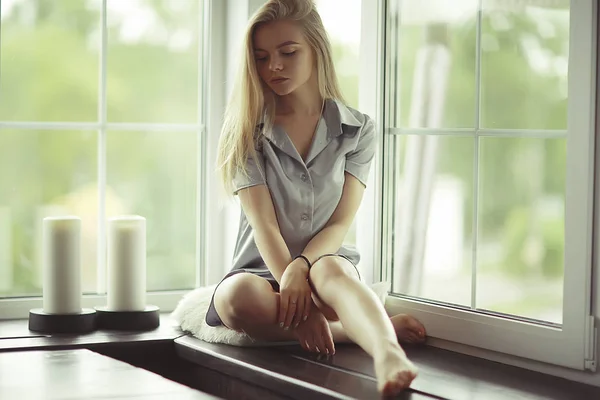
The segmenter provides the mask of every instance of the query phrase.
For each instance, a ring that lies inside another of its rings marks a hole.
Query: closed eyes
[[[296,53],[295,49],[294,51],[285,52],[281,52],[281,54],[285,57],[291,57],[295,55]],[[264,61],[268,59],[268,56],[264,56],[262,57],[255,57],[255,60],[260,61]]]

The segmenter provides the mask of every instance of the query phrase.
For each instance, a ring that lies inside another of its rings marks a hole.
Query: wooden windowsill
[[[223,345],[206,343],[189,336],[183,336],[175,340],[175,346],[178,356],[208,368],[221,371],[234,378],[248,381],[292,398],[308,398],[309,393],[326,398],[377,398],[376,383],[373,365],[369,356],[355,345],[338,346],[335,357],[326,358],[304,352],[299,346],[259,348],[241,348]],[[555,400],[600,399],[600,388],[590,386],[523,369],[428,346],[406,347],[407,354],[421,371],[404,398],[417,399],[447,399],[522,400],[544,399]]]
[[[172,341],[184,334],[179,328],[175,327],[167,314],[161,314],[159,327],[155,330],[144,332],[124,332],[104,330],[99,330],[86,334],[79,335],[53,334],[44,334],[28,331],[28,319],[0,321],[0,351],[35,350],[82,348],[96,345],[156,341]]]
[[[28,320],[0,321],[0,352],[35,350],[58,350],[86,348],[133,364],[136,356],[140,367],[150,369],[156,366],[156,372],[192,387],[201,380],[195,388],[203,391],[212,385],[212,377],[221,379],[219,385],[226,386],[235,381],[241,382],[244,390],[251,386],[262,393],[273,393],[272,398],[303,399],[343,399],[351,398],[366,399],[377,398],[376,384],[372,363],[369,357],[355,345],[338,345],[336,356],[325,358],[304,352],[299,346],[282,346],[263,348],[245,348],[207,343],[186,335],[172,323],[167,314],[162,314],[160,327],[150,332],[134,332],[98,331],[83,335],[42,335],[28,331]],[[482,399],[487,400],[518,399],[543,399],[560,400],[600,398],[600,388],[593,387],[527,370],[428,346],[406,348],[408,355],[421,370],[410,391],[400,398],[416,400],[435,399]],[[215,386],[206,392],[225,397],[232,392]],[[192,372],[194,365],[198,371]]]

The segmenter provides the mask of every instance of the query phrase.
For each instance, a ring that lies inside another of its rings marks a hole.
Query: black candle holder
[[[93,332],[96,328],[96,310],[83,308],[79,313],[69,314],[53,314],[45,312],[42,308],[30,309],[29,318],[29,330],[42,333],[66,333],[77,334]]]
[[[146,331],[156,329],[160,324],[160,320],[159,307],[151,305],[147,305],[144,310],[138,311],[117,311],[109,310],[107,306],[95,307],[97,314],[97,328],[100,329],[129,331]]]

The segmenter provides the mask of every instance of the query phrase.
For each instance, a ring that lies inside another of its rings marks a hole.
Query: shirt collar
[[[326,99],[323,112],[323,117],[327,125],[327,137],[337,137],[343,133],[343,126],[358,127],[362,126],[362,124],[345,104],[339,100],[333,99]],[[283,138],[280,137],[281,133],[285,133],[279,128],[272,126],[262,132],[267,139],[278,144],[283,144],[282,142]],[[262,129],[265,124],[261,123],[258,129]]]

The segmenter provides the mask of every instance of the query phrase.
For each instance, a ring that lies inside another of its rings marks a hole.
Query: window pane
[[[194,287],[196,270],[196,243],[197,133],[193,132],[180,133],[162,132],[122,132],[110,131],[107,136],[107,177],[106,210],[107,217],[125,214],[136,214],[147,218],[147,268],[148,290],[186,289]]]
[[[472,254],[473,177],[474,141],[473,137],[463,137],[396,135],[396,171],[394,195],[394,237],[393,292],[467,306],[471,305],[471,276]]]
[[[107,0],[108,24],[107,116],[110,122],[163,122],[192,123],[197,122],[198,112],[198,45],[201,32],[199,28],[199,10],[201,2],[197,0]]]
[[[0,296],[17,296],[42,294],[42,219],[47,216],[76,215],[82,219],[82,291],[93,292],[96,288],[97,209],[98,205],[97,174],[97,134],[93,132],[63,131],[14,131],[0,130],[0,252]]]
[[[361,0],[345,0],[344,6],[340,7],[339,0],[317,0],[316,4],[331,43],[333,55],[333,60],[342,95],[349,106],[358,109],[359,105],[358,97],[359,87],[361,24]],[[356,219],[354,219],[344,240],[345,245],[357,246],[356,225]],[[352,25],[352,29],[347,28]]]
[[[98,85],[100,0],[83,1],[79,0],[2,0],[0,59],[0,119],[26,121],[93,121],[97,120],[98,96]]]
[[[393,52],[397,52],[398,58],[395,94],[397,104],[395,126],[409,127],[454,128],[473,128],[475,121],[475,77],[476,21],[477,0],[468,0],[459,2],[434,0],[397,0],[396,4],[401,6],[399,13],[400,24]]]
[[[338,0],[316,0],[316,5],[331,42],[333,55],[334,63],[342,94],[351,107],[358,108],[358,98],[360,63],[359,53],[361,34],[361,0],[345,0],[342,8]]]
[[[510,129],[566,129],[569,37],[569,0],[562,0],[543,2],[536,0],[506,1],[484,0],[481,46],[482,54],[482,126],[487,128]]]
[[[482,138],[479,195],[477,282],[477,308],[559,323],[562,322],[563,280],[564,266],[564,204],[566,157],[566,139],[500,138]]]

